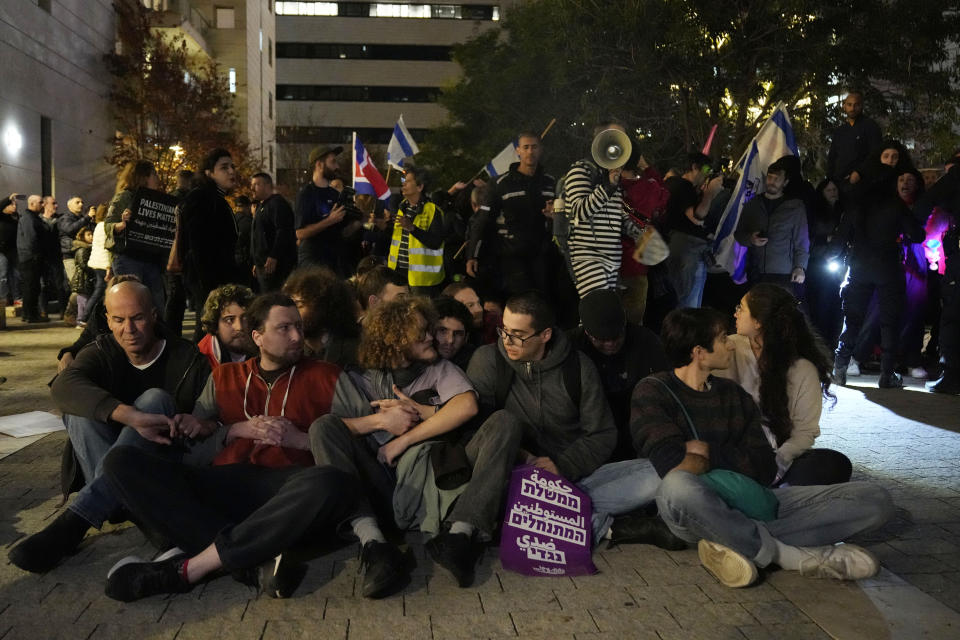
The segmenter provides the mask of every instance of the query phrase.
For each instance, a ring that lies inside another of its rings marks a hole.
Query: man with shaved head
[[[29,195],[26,210],[21,214],[17,230],[17,241],[18,265],[21,276],[23,295],[23,321],[30,323],[45,321],[41,314],[40,303],[40,293],[41,277],[44,269],[43,246],[44,238],[48,231],[41,217],[44,199],[39,195]]]
[[[120,504],[101,476],[102,459],[112,447],[122,445],[142,447],[178,459],[190,456],[212,458],[212,452],[200,452],[209,432],[182,434],[172,416],[191,412],[210,374],[209,363],[191,342],[158,332],[157,317],[150,290],[138,281],[124,281],[109,288],[104,299],[110,333],[101,335],[78,353],[73,363],[59,374],[52,384],[52,397],[63,414],[63,420],[86,483],[73,502],[43,530],[29,537],[10,551],[9,558],[13,564],[27,571],[46,572],[77,548],[90,527],[100,528],[104,522],[121,516]]]

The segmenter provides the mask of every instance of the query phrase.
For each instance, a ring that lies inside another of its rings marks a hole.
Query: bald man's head
[[[33,194],[28,197],[27,202],[27,207],[30,211],[39,212],[42,207],[43,198],[39,195]]]
[[[105,297],[108,324],[113,335],[119,345],[123,348],[131,362],[138,364],[152,354],[158,340],[155,331],[156,312],[150,290],[141,283],[133,281],[125,281],[110,287],[107,291]]]

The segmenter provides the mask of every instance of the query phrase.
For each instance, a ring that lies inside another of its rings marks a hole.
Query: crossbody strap
[[[694,439],[698,440],[700,439],[699,435],[687,410],[682,402],[673,390],[669,386],[666,382],[658,378],[652,376],[647,379],[655,381],[663,386],[678,404],[684,415],[692,435]]]

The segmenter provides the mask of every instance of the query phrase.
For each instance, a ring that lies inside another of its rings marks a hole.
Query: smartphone
[[[15,197],[16,200],[25,200],[27,199],[27,195],[23,194],[16,194]]]

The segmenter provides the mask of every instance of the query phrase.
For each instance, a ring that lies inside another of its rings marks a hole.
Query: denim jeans
[[[681,308],[686,307],[697,308],[701,307],[703,291],[706,280],[706,265],[703,258],[703,253],[710,248],[710,244],[707,240],[699,238],[680,232],[676,232],[671,235],[670,248],[670,254],[666,261],[670,281],[673,286],[677,296],[678,302],[677,306]]]
[[[797,486],[773,490],[780,503],[777,518],[767,522],[752,520],[738,510],[730,507],[696,475],[685,471],[673,470],[664,477],[656,498],[660,514],[674,534],[692,544],[704,539],[722,544],[753,560],[758,566],[763,567],[771,562],[775,551],[775,539],[787,545],[800,546],[817,546],[837,543],[859,532],[879,527],[891,517],[894,511],[892,499],[886,489],[867,482],[857,482],[820,486]]]
[[[653,502],[656,498],[661,479],[648,459],[632,459],[603,465],[576,484],[590,496],[592,504],[592,518],[593,540],[595,544],[605,536],[613,521],[614,516],[630,512]]]
[[[157,444],[142,438],[136,430],[130,427],[121,427],[74,415],[64,414],[63,420],[87,484],[80,491],[69,508],[96,528],[100,528],[104,522],[116,514],[121,505],[102,475],[103,458],[113,447],[127,445],[146,450],[173,460],[189,460],[195,464],[209,464],[213,457],[216,438],[212,437],[187,450],[179,446]],[[162,414],[171,417],[176,413],[174,400],[168,392],[154,388],[142,393],[132,405],[144,413]]]
[[[112,270],[114,275],[120,275],[133,274],[138,276],[143,284],[148,287],[151,291],[156,309],[161,315],[165,307],[165,291],[161,265],[136,259],[125,255],[120,254],[113,257]],[[205,300],[200,300],[199,304],[201,309]]]

